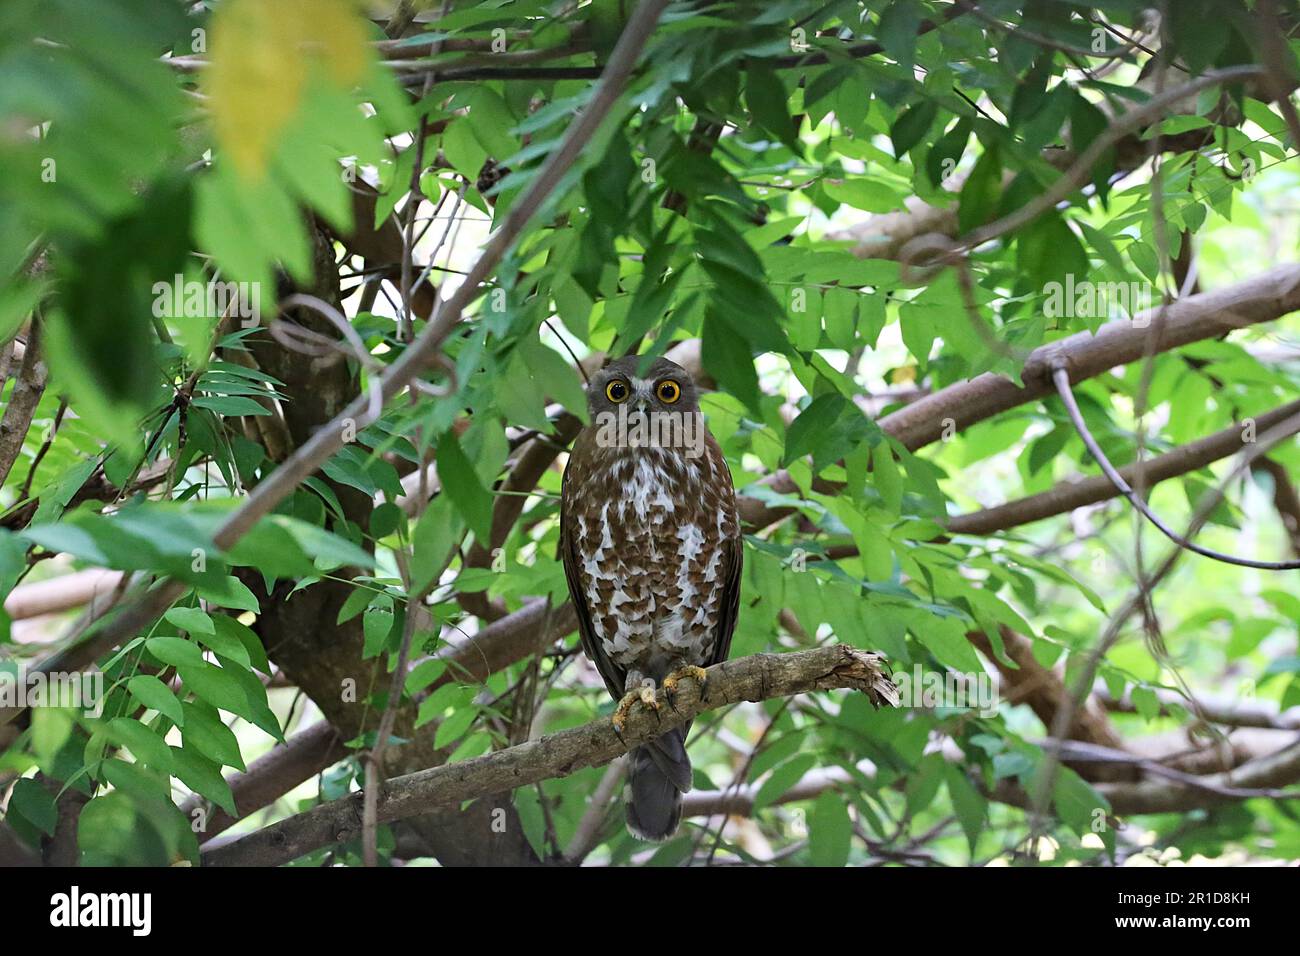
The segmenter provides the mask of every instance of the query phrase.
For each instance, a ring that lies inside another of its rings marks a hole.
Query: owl
[[[669,698],[682,679],[704,680],[704,668],[727,659],[737,616],[742,560],[741,531],[732,479],[722,452],[704,425],[694,383],[684,369],[669,360],[628,357],[611,362],[592,378],[587,391],[591,422],[577,437],[563,477],[560,550],[571,596],[577,611],[582,647],[618,704],[611,720],[620,732],[633,706],[658,707],[654,689],[661,687]],[[680,823],[683,794],[691,788],[691,767],[685,747],[689,723],[630,751],[626,811],[628,828],[639,838],[658,842],[672,837]]]

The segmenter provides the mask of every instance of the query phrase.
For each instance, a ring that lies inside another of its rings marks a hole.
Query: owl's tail
[[[640,839],[657,842],[665,841],[673,836],[679,826],[682,814],[682,794],[689,791],[691,782],[691,765],[685,749],[687,727],[675,729],[648,743],[632,750],[629,756],[629,791],[626,798],[626,819],[629,830]]]

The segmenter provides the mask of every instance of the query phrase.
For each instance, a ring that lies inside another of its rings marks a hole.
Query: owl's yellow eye
[[[607,398],[612,402],[616,404],[621,403],[627,399],[631,393],[627,382],[621,379],[614,379],[607,384],[605,391]]]
[[[679,385],[675,380],[667,379],[660,382],[657,386],[656,390],[659,400],[665,404],[673,404],[677,402],[681,395],[681,389]]]

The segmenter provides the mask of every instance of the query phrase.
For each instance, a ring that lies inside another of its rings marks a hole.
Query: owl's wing
[[[568,479],[567,468],[562,483],[560,530],[560,550],[571,600],[575,606],[581,645],[588,659],[592,661],[612,697],[619,699],[623,696],[626,674],[611,661],[602,648],[601,642],[595,632],[586,595],[579,573],[581,562],[576,550],[576,543],[571,533],[572,517],[567,511],[567,496],[565,487]]]
[[[722,500],[717,506],[730,511],[730,522],[733,532],[723,542],[721,585],[718,622],[711,654],[706,666],[710,666],[727,660],[738,617],[743,559],[743,540],[741,524],[736,509],[734,489],[724,454],[711,433],[706,432],[707,452],[713,462],[716,473],[722,476],[719,489],[722,493]]]
[[[743,562],[743,540],[739,533],[735,537],[729,538],[724,546],[722,590],[716,635],[711,656],[706,667],[728,660],[732,638],[737,621],[741,588],[741,574]]]

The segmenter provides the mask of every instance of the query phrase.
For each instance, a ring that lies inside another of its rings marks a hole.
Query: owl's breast
[[[573,490],[573,526],[582,580],[596,633],[609,657],[623,667],[653,675],[667,659],[702,660],[711,641],[718,608],[717,583],[722,524],[716,511],[709,514],[697,466],[655,448],[619,457]]]

